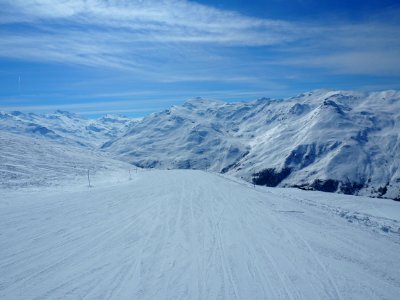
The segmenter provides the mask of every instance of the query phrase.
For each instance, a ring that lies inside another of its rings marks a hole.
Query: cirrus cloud
[[[2,0],[0,18],[0,57],[37,61],[45,61],[115,69],[131,72],[142,78],[148,78],[155,81],[167,82],[179,77],[184,81],[191,80],[221,78],[232,81],[236,78],[252,78],[252,67],[260,62],[248,53],[243,54],[242,48],[263,48],[264,60],[269,60],[271,65],[293,65],[311,68],[324,68],[333,72],[376,75],[399,74],[400,28],[396,22],[388,24],[383,16],[367,21],[356,23],[337,21],[329,24],[318,22],[298,22],[257,18],[184,0],[139,1],[115,0]],[[365,59],[371,59],[375,62],[365,66]],[[235,69],[235,72],[222,72],[221,69]],[[203,71],[206,65],[209,76]]]

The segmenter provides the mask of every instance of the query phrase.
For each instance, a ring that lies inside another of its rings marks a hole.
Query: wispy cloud
[[[359,74],[370,75],[368,74],[396,75],[400,75],[400,51],[395,51],[389,50],[383,51],[354,50],[356,51],[348,51],[341,53],[335,53],[290,60],[286,62],[286,64],[293,65],[299,65],[301,66],[308,65],[308,67],[329,68],[332,73],[341,74]]]
[[[116,107],[120,107],[119,112],[148,112],[157,110],[164,107],[166,103],[170,102],[172,99],[163,99],[159,100],[151,99],[146,100],[124,101],[111,101],[89,102],[82,102],[66,104],[58,104],[60,103],[36,105],[35,104],[13,105],[0,105],[0,110],[9,111],[39,112],[52,112],[59,109],[64,110],[72,111],[81,113],[90,112],[94,110],[99,111],[114,111]]]
[[[282,91],[283,87],[279,86],[275,86],[273,90],[255,90],[250,92],[246,90],[220,90],[197,92],[190,90],[165,93],[148,91],[119,93],[92,94],[81,97],[86,99],[71,103],[61,103],[58,101],[54,101],[47,104],[37,104],[43,102],[38,98],[7,98],[1,99],[0,106],[0,111],[17,111],[39,113],[46,113],[53,112],[57,110],[65,110],[84,115],[96,115],[110,113],[117,113],[126,114],[137,113],[141,115],[166,109],[173,105],[179,105],[194,95],[208,99],[216,99],[228,101],[242,101],[245,99],[256,99],[272,93],[276,94],[277,91]],[[121,98],[128,97],[132,100],[110,100],[114,97]],[[103,101],[98,100],[89,102],[93,98],[101,99],[102,98],[108,98],[109,100]],[[55,94],[54,98],[57,99],[59,96]]]
[[[216,9],[193,2],[181,0],[116,1],[92,0],[87,1],[81,0],[58,1],[38,0],[5,0],[6,11],[15,17],[4,18],[5,22],[16,22],[39,23],[44,21],[71,22],[77,25],[94,25],[121,30],[130,33],[132,38],[137,41],[152,39],[159,41],[178,41],[221,42],[265,44],[276,43],[288,38],[280,33],[286,33],[292,29],[292,25],[283,21],[276,21],[253,18],[244,16],[238,13]]]
[[[231,53],[225,54],[215,49],[238,47],[264,47],[273,54],[270,59],[274,65],[293,65],[331,69],[335,72],[362,74],[400,74],[399,61],[400,53],[399,24],[386,22],[383,15],[371,20],[351,24],[339,21],[328,24],[305,22],[293,22],[250,17],[236,12],[219,9],[185,0],[138,1],[118,0],[65,0],[61,1],[43,0],[2,0],[0,18],[0,56],[17,59],[54,62],[115,69],[130,72],[159,82],[223,80],[233,82],[243,80],[257,80],[249,74],[238,75],[221,72],[221,67],[227,64],[238,66],[236,60],[244,58]],[[206,64],[211,65],[212,75],[207,75],[199,71]],[[240,71],[249,72],[248,67],[242,65]],[[250,61],[244,57],[250,65],[260,63],[257,61]],[[366,65],[365,60],[374,61]],[[14,26],[19,26],[17,33]]]

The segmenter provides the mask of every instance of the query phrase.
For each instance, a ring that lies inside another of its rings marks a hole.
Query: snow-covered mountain
[[[198,98],[192,99],[180,106],[174,106],[167,110],[152,114],[139,121],[123,117],[108,115],[99,119],[91,120],[72,113],[61,111],[46,115],[26,114],[20,112],[0,113],[0,132],[7,132],[65,145],[95,149],[110,153],[115,158],[142,167],[168,169],[207,169],[240,177],[260,185],[290,187],[396,199],[400,199],[400,91],[363,92],[317,90],[288,99],[276,100],[265,98],[250,102],[228,103]]]
[[[284,100],[261,99],[252,102],[234,103],[226,103],[195,98],[180,106],[175,106],[165,111],[153,114],[132,125],[126,133],[105,143],[101,149],[111,152],[120,159],[142,167],[210,169],[214,171],[231,174],[259,184],[271,186],[295,186],[301,188],[400,199],[400,91],[360,92],[317,90]]]
[[[121,116],[107,115],[99,119],[87,119],[72,113],[58,110],[54,113],[41,115],[30,113],[26,114],[21,112],[16,111],[8,113],[4,112],[0,112],[0,130],[8,132],[42,138],[60,143],[65,144],[96,148],[108,140],[116,137],[125,131],[134,120]]]

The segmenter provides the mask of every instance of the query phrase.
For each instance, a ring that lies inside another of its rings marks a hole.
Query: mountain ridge
[[[25,135],[32,137],[50,139],[57,143],[78,146],[82,146],[88,148],[97,148],[111,138],[115,137],[130,126],[128,125],[137,121],[123,116],[118,116],[109,114],[97,119],[87,119],[77,114],[61,110],[57,110],[53,113],[39,114],[29,113],[25,113],[17,111],[7,112],[0,112],[0,129],[8,132]]]
[[[96,120],[89,120],[67,112],[59,112],[42,116],[19,113],[0,113],[0,130],[32,135],[62,143],[87,147],[107,152],[115,158],[141,167],[167,169],[204,169],[236,176],[261,185],[287,187],[396,199],[400,201],[400,91],[392,90],[376,92],[339,91],[319,89],[285,99],[262,98],[247,102],[225,102],[197,97],[163,111],[154,113],[138,120],[108,115]]]
[[[102,145],[102,149],[111,152],[118,158],[142,167],[209,169],[213,171],[231,174],[259,184],[274,186],[293,187],[351,194],[400,199],[399,155],[400,151],[400,92],[392,90],[380,92],[363,92],[316,90],[284,100],[262,99],[249,102],[230,103],[205,101],[198,99],[146,117],[142,121],[135,124],[123,135]]]

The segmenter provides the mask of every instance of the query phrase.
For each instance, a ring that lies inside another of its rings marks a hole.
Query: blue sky
[[[139,117],[198,96],[229,101],[253,100],[260,97],[283,98],[317,88],[367,90],[400,89],[400,1],[383,0],[345,1],[323,0],[256,0],[194,1],[172,0],[145,1],[125,0],[0,0],[0,110],[17,110],[41,113],[62,109],[93,117],[108,113],[115,113]]]

